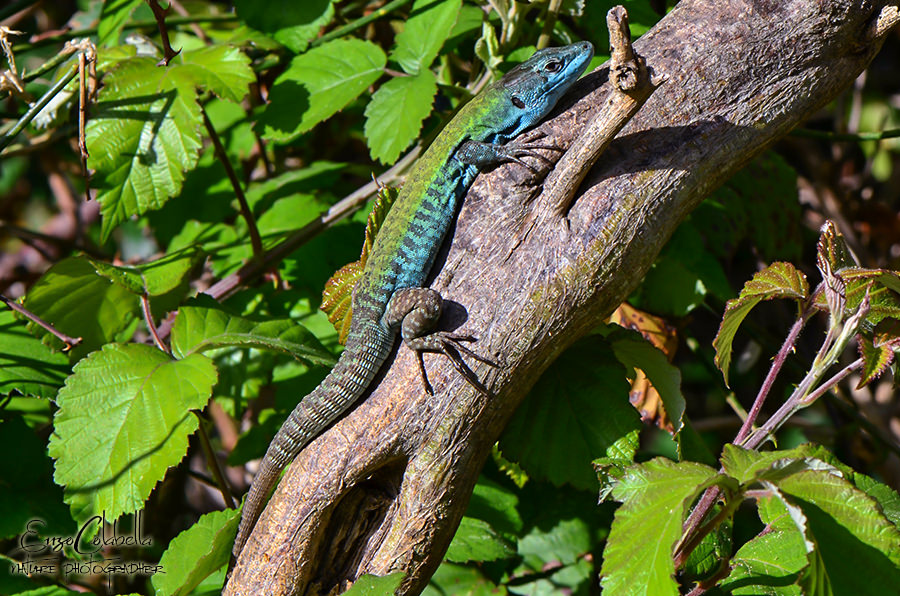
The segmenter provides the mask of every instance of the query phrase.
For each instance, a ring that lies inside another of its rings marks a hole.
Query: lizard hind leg
[[[496,365],[467,347],[462,343],[476,341],[472,336],[459,335],[444,331],[433,331],[441,315],[443,301],[439,293],[434,289],[417,287],[396,290],[385,312],[385,321],[389,327],[400,326],[400,334],[406,346],[415,351],[424,388],[429,395],[433,395],[433,389],[427,377],[423,356],[423,352],[436,352],[445,354],[453,366],[467,382],[480,392],[486,394],[487,390],[460,356],[460,351],[481,362],[491,365]]]

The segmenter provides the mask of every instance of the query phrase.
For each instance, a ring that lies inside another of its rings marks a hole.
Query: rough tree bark
[[[468,196],[432,286],[461,307],[449,309],[447,327],[477,337],[476,350],[500,364],[496,369],[473,362],[473,370],[492,392],[490,398],[474,392],[441,356],[425,358],[436,396],[423,393],[413,355],[402,347],[375,389],[343,419],[302,452],[285,476],[244,550],[225,593],[230,594],[326,594],[367,572],[381,575],[400,570],[407,574],[399,593],[416,594],[423,589],[443,555],[465,509],[482,464],[518,404],[548,364],[569,345],[605,318],[637,285],[676,226],[707,195],[756,155],[850,85],[875,55],[888,31],[898,20],[898,0],[685,0],[634,45],[653,71],[668,78],[609,147],[579,189],[574,203],[561,215],[543,204],[542,186],[518,165],[503,166],[479,177]],[[604,106],[610,91],[606,66],[585,77],[570,96],[578,99],[540,127],[556,143],[566,148]]]

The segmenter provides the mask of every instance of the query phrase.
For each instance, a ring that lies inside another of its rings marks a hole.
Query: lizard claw
[[[451,364],[472,387],[484,395],[489,395],[487,388],[479,381],[477,377],[460,356],[460,351],[476,360],[494,367],[498,366],[496,363],[478,354],[466,346],[461,342],[473,342],[476,338],[469,336],[461,336],[443,332],[439,332],[428,336],[428,345],[415,348],[420,373],[426,393],[433,396],[433,388],[428,379],[423,357],[425,351],[441,353],[448,357]]]

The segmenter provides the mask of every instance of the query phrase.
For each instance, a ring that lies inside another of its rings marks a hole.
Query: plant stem
[[[48,36],[32,43],[24,43],[13,46],[13,52],[20,53],[33,49],[66,41],[75,38],[92,36],[97,34],[97,27],[92,27],[78,30],[70,31],[56,35]],[[240,20],[236,15],[228,14],[219,15],[213,14],[195,15],[187,17],[174,17],[166,19],[167,25],[172,26],[199,23],[236,23]],[[124,25],[123,30],[128,30],[150,28],[156,28],[158,23],[154,20],[146,20],[144,21],[133,21]]]
[[[34,104],[29,109],[16,123],[10,131],[0,139],[0,151],[9,145],[12,141],[36,116],[51,100],[57,94],[79,73],[78,64],[73,64],[68,73],[64,76]]]
[[[248,203],[242,186],[213,125],[209,119],[205,109],[201,107],[204,124],[213,144],[215,152],[220,162],[224,167],[239,204],[241,214],[247,224],[254,258],[259,260],[263,255],[263,248],[260,234],[254,217]]]
[[[207,458],[210,469],[221,492],[225,503],[228,508],[233,509],[236,507],[235,501],[224,475],[221,464],[216,456],[211,444],[209,437],[204,424],[205,420],[197,409],[191,410],[198,419],[199,423],[198,427],[200,440],[202,447]]]
[[[797,319],[791,328],[789,333],[776,356],[758,393],[748,415],[735,438],[734,443],[739,444],[745,439],[752,429],[760,413],[764,403],[774,383],[775,378],[780,371],[788,356],[793,350],[801,330],[811,315],[811,309],[806,309]]]
[[[10,309],[24,316],[49,332],[66,344],[63,351],[67,351],[81,343],[82,337],[72,337],[57,330],[50,324],[7,297],[0,294],[0,301],[7,305]]]
[[[885,139],[900,137],[900,129],[896,129],[877,132],[845,133],[838,133],[830,131],[822,131],[803,128],[793,130],[788,134],[791,136],[839,141],[853,142],[874,141]]]
[[[153,321],[148,295],[144,294],[141,297],[142,310],[146,325],[152,336],[158,348],[162,351],[168,354],[169,350],[160,337]]]
[[[365,26],[369,23],[385,16],[394,10],[406,4],[408,4],[413,0],[393,0],[393,1],[357,20],[337,28],[314,40],[310,43],[310,47],[316,47],[323,44],[343,36]]]

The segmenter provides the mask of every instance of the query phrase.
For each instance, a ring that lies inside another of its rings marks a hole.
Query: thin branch
[[[208,462],[211,471],[215,479],[216,483],[222,494],[223,500],[228,508],[233,509],[237,506],[226,479],[219,460],[216,456],[215,452],[212,446],[205,428],[204,419],[198,410],[191,410],[198,419],[199,423],[198,427],[199,431],[200,441]]]
[[[361,28],[367,25],[371,22],[381,18],[389,14],[396,9],[410,3],[413,0],[393,0],[393,1],[357,20],[335,29],[311,42],[309,47],[316,47],[345,35]]]
[[[146,325],[152,336],[158,348],[164,352],[169,354],[169,350],[158,334],[157,329],[153,321],[148,295],[144,294],[141,297],[142,310]]]
[[[37,115],[51,100],[55,96],[64,89],[67,84],[78,75],[78,64],[73,64],[69,71],[58,81],[35,103],[31,107],[16,123],[14,127],[4,136],[0,140],[0,151],[9,145],[12,141]]]
[[[265,253],[260,261],[249,263],[236,272],[213,285],[205,293],[219,300],[229,297],[243,284],[256,277],[281,260],[326,228],[356,211],[378,190],[378,185],[389,184],[417,158],[419,153],[419,149],[411,151],[383,175],[361,187],[324,212],[318,217],[290,235],[282,243]]]
[[[774,383],[776,377],[780,371],[789,354],[793,351],[800,332],[812,313],[811,309],[806,309],[797,319],[791,328],[789,333],[776,356],[758,393],[748,415],[735,438],[734,443],[739,444],[745,439],[752,429],[760,413],[764,403]]]
[[[59,43],[74,37],[85,37],[97,35],[97,27],[92,27],[58,34],[45,37],[35,42],[14,45],[12,50],[18,53],[45,46]],[[240,18],[232,14],[208,14],[206,15],[193,15],[189,17],[173,17],[165,20],[169,27],[180,25],[189,25],[193,23],[236,23]],[[123,30],[154,28],[158,26],[157,20],[135,21],[124,25]]]
[[[772,434],[800,407],[804,407],[811,404],[833,388],[838,383],[851,373],[862,367],[863,363],[861,358],[843,368],[815,390],[805,396],[787,400],[772,417],[747,439],[743,447],[750,449],[756,449]]]
[[[574,142],[549,175],[544,185],[546,198],[541,203],[541,209],[552,215],[559,216],[567,211],[584,178],[621,129],[628,123],[663,80],[651,81],[644,60],[634,52],[631,44],[627,14],[622,6],[610,10],[606,16],[613,50],[610,71],[614,84],[614,89],[603,111],[594,118]]]
[[[169,39],[168,30],[166,24],[166,17],[171,10],[171,6],[165,9],[160,6],[157,0],[146,0],[154,15],[161,38],[164,54],[163,64],[168,65],[172,59],[180,53],[181,49],[176,51],[171,47]]]
[[[206,129],[214,146],[215,153],[225,170],[238,201],[241,213],[248,227],[253,254],[256,259],[260,259],[263,255],[263,247],[259,231],[242,186],[222,144],[220,138],[208,116],[205,109],[201,107],[201,112]]]
[[[875,141],[893,138],[900,137],[900,129],[895,129],[877,132],[841,133],[803,128],[804,129],[796,129],[790,133],[791,136],[807,138],[822,139],[832,141],[860,142],[869,141]]]
[[[62,351],[67,351],[81,343],[83,338],[79,337],[75,338],[65,334],[55,329],[52,325],[26,309],[14,301],[0,294],[0,301],[7,305],[12,310],[22,315],[42,327],[66,344]]]
[[[559,11],[562,4],[562,0],[550,0],[541,33],[538,39],[536,46],[538,50],[548,47],[551,40],[551,34],[558,18]]]

